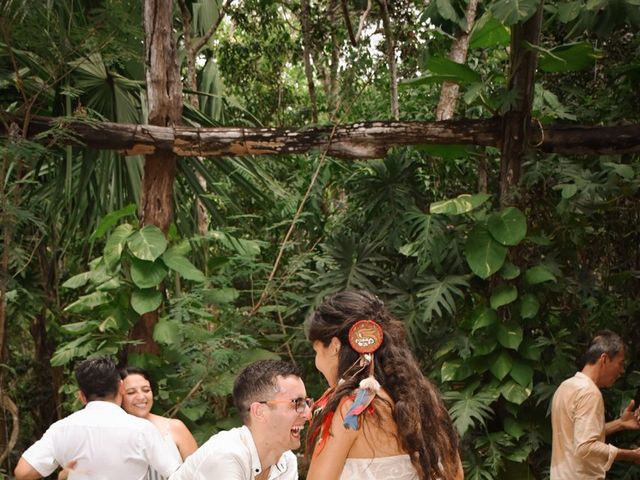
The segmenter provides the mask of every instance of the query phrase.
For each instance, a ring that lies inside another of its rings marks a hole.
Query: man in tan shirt
[[[611,386],[624,371],[625,348],[621,338],[617,334],[605,330],[597,334],[592,340],[584,357],[585,365],[582,370],[561,384],[554,395],[551,408],[553,436],[550,480],[603,480],[615,460],[624,460],[640,463],[640,448],[632,450],[621,449],[605,442],[605,436],[621,430],[630,429],[640,429],[639,412],[634,410],[634,403],[632,399],[620,418],[605,424],[604,404],[600,388]]]

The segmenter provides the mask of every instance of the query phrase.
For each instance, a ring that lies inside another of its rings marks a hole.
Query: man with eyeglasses
[[[171,476],[169,480],[203,480],[207,479],[242,480],[298,480],[297,459],[292,451],[300,447],[300,434],[311,414],[312,399],[306,397],[306,390],[297,368],[290,363],[272,360],[254,362],[239,373],[234,383],[233,394],[234,401],[244,426],[215,434],[193,454],[186,459],[185,463]]]

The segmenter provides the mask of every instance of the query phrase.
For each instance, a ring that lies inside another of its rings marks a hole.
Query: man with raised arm
[[[605,423],[605,413],[604,404],[600,388],[611,387],[624,371],[625,351],[624,344],[620,336],[610,331],[606,330],[600,332],[592,339],[584,357],[585,364],[581,371],[563,382],[554,394],[551,411],[553,436],[550,480],[604,480],[607,472],[615,461],[622,460],[640,463],[640,448],[631,450],[618,448],[611,444],[605,443],[605,437],[620,430],[633,429],[640,429],[640,424],[637,419],[638,411],[634,412],[634,403],[632,399],[619,419]]]

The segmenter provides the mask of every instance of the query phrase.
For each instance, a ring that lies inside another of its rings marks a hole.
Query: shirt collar
[[[113,402],[107,401],[98,400],[94,400],[87,403],[84,408],[86,410],[105,410],[120,411],[126,413],[120,406]]]
[[[593,380],[589,376],[585,374],[580,371],[578,371],[575,376],[584,380],[585,379],[597,387],[597,386]]]
[[[243,443],[248,447],[251,458],[251,467],[254,478],[262,472],[261,464],[254,440],[250,430],[245,424],[240,429],[240,435]],[[275,466],[280,473],[285,472],[287,467],[286,452],[284,452],[275,465]]]

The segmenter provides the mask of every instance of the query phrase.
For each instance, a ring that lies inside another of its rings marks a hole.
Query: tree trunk
[[[385,40],[387,51],[387,60],[389,71],[389,83],[391,115],[393,119],[398,120],[400,116],[399,109],[397,85],[397,68],[395,54],[395,41],[391,24],[387,2],[386,0],[380,0],[381,9],[382,11],[383,27],[385,35]]]
[[[522,162],[529,143],[531,114],[535,80],[534,76],[537,62],[537,54],[534,49],[527,47],[527,44],[538,45],[542,21],[543,2],[540,2],[537,12],[523,24],[517,24],[512,27],[511,40],[511,57],[510,61],[511,69],[508,90],[517,94],[516,100],[509,111],[503,116],[502,135],[500,181],[500,205],[504,207],[515,201],[517,187],[521,177]]]
[[[149,120],[149,124],[166,127],[173,127],[180,124],[182,112],[182,90],[172,26],[172,0],[145,0],[144,6],[145,54],[145,67]],[[145,156],[145,163],[142,184],[142,195],[140,209],[140,218],[143,225],[154,224],[166,233],[172,220],[173,208],[173,186],[176,170],[176,155],[170,151],[159,151]],[[132,347],[129,351],[156,353],[159,349],[152,336],[154,327],[158,318],[158,312],[154,311],[144,315],[134,327],[131,335],[133,339],[140,340],[144,343]]]
[[[306,77],[312,116],[312,122],[317,125],[318,121],[318,115],[317,100],[315,90],[315,84],[313,76],[313,69],[311,61],[311,55],[312,43],[311,30],[310,13],[309,0],[301,0],[301,6],[300,19],[303,36],[302,39],[303,54],[305,77]]]
[[[449,58],[455,62],[461,64],[466,63],[469,41],[469,35],[475,22],[478,0],[469,0],[465,16],[467,25],[465,30],[460,32],[453,44]],[[459,84],[446,81],[442,85],[440,97],[436,112],[436,120],[447,120],[452,118],[457,104],[459,89]]]

